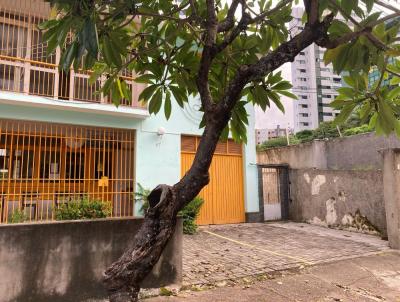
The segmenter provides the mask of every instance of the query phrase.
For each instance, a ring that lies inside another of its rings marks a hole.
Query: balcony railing
[[[47,97],[55,99],[107,104],[112,103],[110,97],[97,92],[102,85],[105,78],[101,78],[94,84],[89,83],[90,72],[81,70],[77,72],[71,70],[67,72],[59,71],[58,64],[60,57],[59,49],[53,54],[47,55],[47,43],[43,42],[42,33],[38,30],[37,25],[46,20],[45,16],[50,14],[50,8],[46,3],[41,2],[41,12],[33,14],[30,1],[16,1],[22,4],[19,12],[16,4],[11,7],[2,7],[3,1],[5,5],[8,1],[0,0],[0,91],[6,91]],[[131,88],[132,94],[132,104],[127,100],[122,100],[121,105],[139,108],[145,108],[138,101],[138,95],[142,87],[135,83],[133,76],[130,72],[126,71],[121,76]]]

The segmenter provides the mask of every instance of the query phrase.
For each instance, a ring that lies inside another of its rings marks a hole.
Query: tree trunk
[[[127,250],[119,260],[112,264],[110,268],[105,271],[103,283],[107,290],[109,295],[110,302],[128,302],[137,301],[141,283],[150,272],[159,259],[166,245],[174,232],[177,214],[183,207],[197,196],[203,187],[207,185],[209,181],[209,176],[208,172],[216,146],[222,131],[229,120],[230,114],[220,114],[218,119],[213,119],[205,129],[199,144],[194,161],[191,167],[184,177],[174,186],[160,185],[151,192],[149,196],[149,208],[145,216],[143,224],[134,238],[132,247]]]
[[[137,301],[141,283],[157,262],[161,255],[164,248],[174,232],[176,221],[176,207],[174,207],[175,196],[171,187],[165,185],[161,185],[154,189],[149,197],[152,205],[147,212],[143,224],[139,230],[133,241],[133,246],[125,252],[121,258],[105,271],[104,276],[104,284],[109,294],[110,302],[124,302]]]

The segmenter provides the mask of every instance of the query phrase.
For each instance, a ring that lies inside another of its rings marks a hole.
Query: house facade
[[[118,108],[112,104],[109,98],[96,92],[101,85],[102,78],[91,86],[88,80],[91,72],[83,71],[60,72],[57,65],[60,57],[60,50],[48,57],[38,25],[49,17],[50,11],[48,4],[40,0],[0,0],[0,223],[7,223],[15,211],[23,211],[30,221],[45,221],[54,219],[54,209],[62,204],[85,196],[111,203],[113,217],[130,217],[139,215],[133,196],[138,183],[147,188],[152,188],[161,183],[170,184],[176,183],[189,167],[193,159],[202,130],[197,128],[201,119],[198,101],[193,98],[183,110],[178,106],[173,107],[171,119],[167,121],[162,114],[150,116],[146,107],[138,102],[138,96],[144,87],[134,82],[134,75],[125,71],[121,76],[132,86],[133,102],[124,101]],[[237,144],[231,140],[219,143],[211,169],[211,183],[202,193],[205,201],[199,220],[200,224],[233,223],[257,220],[259,210],[254,130],[254,109],[249,105],[248,110],[250,122],[247,145]]]

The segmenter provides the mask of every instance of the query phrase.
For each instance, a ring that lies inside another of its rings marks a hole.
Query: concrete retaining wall
[[[383,189],[383,178],[382,171],[329,170],[307,169],[292,169],[290,172],[290,189],[289,216],[291,220],[298,221],[306,221],[312,223],[328,226],[336,226],[369,233],[375,233],[376,229],[384,238],[386,235],[386,219]]]
[[[106,220],[95,220],[66,222],[6,225],[0,226],[0,302],[21,301],[25,302],[32,301],[38,302],[55,301],[84,301],[90,298],[98,298],[105,297],[105,293],[101,283],[101,277],[104,270],[114,261],[118,259],[131,243],[133,237],[142,223],[143,219],[108,219]],[[182,223],[180,219],[174,235],[168,244],[159,262],[143,284],[144,287],[157,287],[181,283],[182,277]]]
[[[388,137],[382,136],[378,136],[374,133],[369,133],[340,138],[328,140],[318,140],[311,142],[292,146],[277,148],[273,148],[263,152],[259,152],[257,162],[263,164],[289,164],[291,168],[296,169],[312,168],[323,169],[365,170],[382,169],[383,165],[382,155],[378,151],[385,149],[400,147],[400,141],[394,134]]]

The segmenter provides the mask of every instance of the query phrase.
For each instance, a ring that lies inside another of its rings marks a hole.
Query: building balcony
[[[43,42],[42,35],[37,26],[46,20],[50,13],[50,6],[43,1],[29,1],[19,0],[17,4],[8,0],[0,0],[0,103],[9,102],[19,102],[25,105],[33,105],[53,106],[57,108],[66,108],[86,110],[97,110],[104,113],[109,112],[115,114],[127,114],[144,117],[148,116],[147,107],[138,102],[138,96],[145,86],[134,82],[134,74],[125,69],[120,76],[130,86],[132,94],[132,103],[128,100],[122,100],[118,108],[112,104],[111,98],[98,92],[106,78],[102,77],[94,83],[89,83],[90,71],[79,70],[60,71],[58,65],[61,56],[60,49],[50,56],[47,52],[47,43]]]

